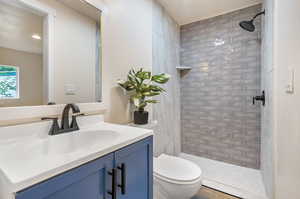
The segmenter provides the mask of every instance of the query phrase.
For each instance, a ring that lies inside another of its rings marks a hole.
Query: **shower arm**
[[[254,21],[257,17],[261,15],[265,15],[265,10],[255,15],[251,21]]]

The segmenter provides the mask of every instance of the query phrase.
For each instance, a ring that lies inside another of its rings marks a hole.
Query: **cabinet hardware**
[[[116,199],[117,197],[117,192],[116,188],[117,182],[117,169],[112,169],[112,171],[107,173],[111,176],[112,176],[112,186],[111,191],[106,192],[113,197],[112,198],[112,199]]]
[[[121,172],[121,184],[118,185],[119,188],[121,188],[121,192],[123,196],[124,195],[126,194],[126,166],[124,163],[122,164],[121,165],[117,167]]]

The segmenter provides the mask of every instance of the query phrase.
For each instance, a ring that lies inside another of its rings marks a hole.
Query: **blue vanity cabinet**
[[[120,150],[115,153],[115,165],[118,170],[118,186],[117,199],[153,199],[153,192],[152,194],[153,187],[153,154],[152,137],[132,145]]]
[[[67,172],[27,189],[16,194],[16,199],[104,199],[110,197],[107,193],[111,188],[111,177],[108,173],[113,169],[113,163],[114,158],[113,153],[109,155],[101,158],[92,162],[86,164]]]
[[[20,192],[16,193],[16,199],[152,199],[152,171],[153,173],[152,166],[152,136],[141,141],[128,146],[115,152],[80,166],[43,182],[26,189]]]

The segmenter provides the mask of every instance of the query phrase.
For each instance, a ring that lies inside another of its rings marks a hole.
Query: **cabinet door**
[[[107,193],[111,188],[111,176],[107,173],[112,170],[114,157],[112,154],[81,166],[58,176],[48,180],[16,194],[16,199],[107,199],[112,197]]]
[[[117,199],[152,199],[153,195],[153,160],[152,137],[151,137],[144,140],[129,146],[116,152],[115,153],[115,167],[118,168],[118,178],[117,182],[118,184]]]

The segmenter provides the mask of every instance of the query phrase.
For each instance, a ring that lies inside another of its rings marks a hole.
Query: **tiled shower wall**
[[[179,64],[180,48],[180,28],[161,5],[154,0],[153,3],[153,65],[152,70],[154,74],[167,73],[171,75],[171,80],[163,86],[167,91],[160,96],[155,98],[161,101],[157,104],[153,105],[153,119],[158,122],[156,127],[154,130],[154,139],[155,143],[154,152],[156,156],[160,155],[162,153],[166,153],[172,155],[178,155],[180,152],[180,112],[180,76],[176,69]]]
[[[260,102],[252,106],[252,97],[260,94],[260,84],[261,22],[259,17],[256,22],[257,32],[251,33],[241,29],[238,24],[241,20],[249,20],[257,13],[261,11],[261,4],[240,10],[224,15],[182,26],[181,29],[181,64],[185,66],[191,66],[192,70],[183,74],[181,82],[181,113],[182,147],[183,152],[186,153],[256,169],[260,167],[260,115],[261,107]]]

